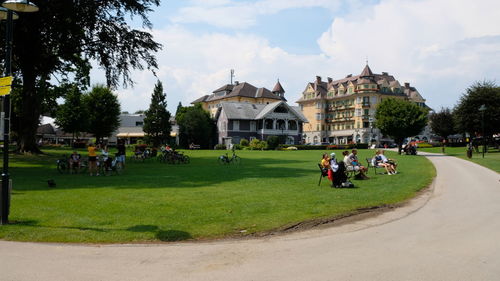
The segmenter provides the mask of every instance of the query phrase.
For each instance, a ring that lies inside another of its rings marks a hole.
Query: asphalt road
[[[337,226],[257,239],[191,243],[132,245],[103,245],[97,246],[6,242],[0,241],[0,280],[36,280],[45,281],[70,280],[74,281],[103,280],[272,280],[440,280],[500,280],[500,174],[461,159],[445,156],[428,156],[437,168],[437,177],[431,189],[405,206],[379,215]]]

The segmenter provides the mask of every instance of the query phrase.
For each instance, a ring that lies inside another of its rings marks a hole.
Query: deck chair
[[[318,162],[318,166],[320,170],[320,176],[318,186],[320,186],[322,178],[328,176],[328,170],[323,168],[321,164],[319,163]]]

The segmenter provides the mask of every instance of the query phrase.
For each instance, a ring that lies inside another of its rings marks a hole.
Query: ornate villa
[[[303,142],[308,143],[319,143],[346,144],[350,142],[371,143],[378,143],[391,140],[381,134],[379,130],[374,127],[376,105],[386,98],[399,98],[412,101],[425,108],[425,101],[416,89],[408,83],[401,84],[393,76],[386,72],[375,75],[367,64],[360,74],[355,76],[351,74],[342,79],[334,80],[328,77],[327,81],[322,81],[321,77],[317,76],[315,81],[308,83],[301,97],[297,102],[300,106],[302,112],[309,122],[304,124],[303,131]]]
[[[216,121],[218,133],[218,143],[222,143],[230,146],[233,144],[239,144],[240,140],[244,138],[250,141],[253,139],[266,140],[270,136],[283,136],[288,144],[296,144],[300,143],[302,135],[302,124],[308,121],[301,113],[299,106],[291,106],[287,104],[284,96],[285,91],[279,81],[278,81],[272,91],[265,88],[258,88],[246,82],[232,84],[228,84],[216,90],[210,95],[206,95],[192,102],[192,104],[201,103],[203,108],[209,112]]]

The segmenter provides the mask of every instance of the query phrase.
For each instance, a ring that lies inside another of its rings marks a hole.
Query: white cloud
[[[198,98],[229,82],[229,69],[236,69],[236,80],[248,82],[258,87],[272,88],[278,77],[287,92],[286,97],[292,103],[296,101],[308,82],[313,80],[316,75],[340,78],[350,73],[359,74],[364,66],[364,60],[367,55],[372,69],[377,73],[388,71],[401,82],[411,82],[427,100],[431,107],[453,106],[466,87],[478,80],[500,78],[500,70],[497,65],[500,60],[500,1],[475,1],[427,0],[411,1],[384,0],[374,6],[352,4],[355,9],[336,18],[329,29],[317,41],[323,53],[315,55],[299,55],[287,52],[279,46],[271,46],[267,39],[254,34],[242,32],[232,35],[217,33],[196,34],[181,25],[171,25],[153,32],[155,39],[165,47],[157,56],[160,67],[157,73],[164,86],[170,110],[174,111],[179,101],[186,105]],[[147,108],[156,79],[149,71],[134,72],[135,88],[118,91],[124,110],[133,111]],[[234,3],[222,0],[211,0],[207,7]],[[277,7],[284,7],[286,1],[277,1]],[[271,5],[269,0],[255,3]],[[292,1],[292,5],[299,5],[301,1]],[[320,1],[303,1],[307,4]]]
[[[178,15],[171,20],[175,23],[206,23],[215,26],[236,29],[240,29],[247,28],[256,24],[258,16],[275,14],[283,10],[297,8],[322,7],[333,11],[339,8],[341,0],[275,0],[243,1],[213,0],[206,1],[200,0],[195,1],[191,1],[191,5],[180,9]]]

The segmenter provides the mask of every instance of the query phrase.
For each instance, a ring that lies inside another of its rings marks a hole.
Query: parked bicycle
[[[110,156],[107,160],[102,159],[104,158],[99,157],[98,164],[98,166],[99,174],[104,175],[118,175],[122,173],[123,169],[123,163],[116,158],[112,159]]]
[[[182,152],[172,151],[164,151],[158,156],[158,160],[161,162],[171,164],[189,164],[190,162],[190,157],[186,155],[185,156]]]
[[[224,155],[219,156],[218,159],[219,164],[223,165],[234,164],[240,164],[241,162],[241,157],[240,157],[236,155],[234,149],[230,158],[227,153]]]
[[[80,161],[71,163],[70,158],[65,155],[63,155],[60,159],[56,160],[56,169],[57,169],[59,173],[63,174],[68,173],[76,174],[77,173],[82,173],[86,172],[88,165],[88,164],[87,160],[80,159]]]

